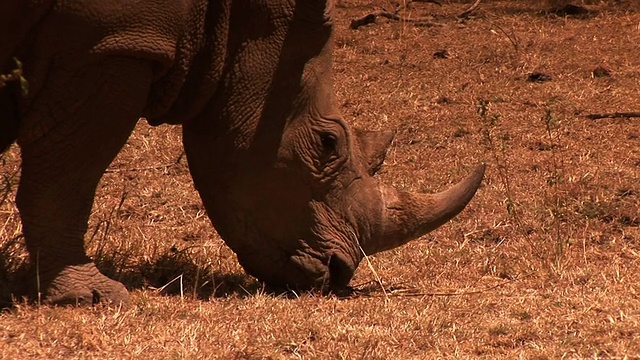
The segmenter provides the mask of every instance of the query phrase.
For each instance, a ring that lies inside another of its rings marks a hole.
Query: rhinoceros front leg
[[[104,171],[127,140],[145,104],[151,80],[150,64],[133,59],[123,58],[109,58],[81,68],[50,73],[45,85],[23,119],[23,129],[18,138],[22,154],[22,173],[16,200],[22,220],[24,234],[32,265],[37,274],[28,288],[38,289],[47,303],[84,305],[99,302],[128,303],[128,293],[123,285],[101,274],[86,254],[83,241],[96,187]],[[48,127],[42,126],[42,134],[25,129],[39,129],[38,124],[54,124]]]

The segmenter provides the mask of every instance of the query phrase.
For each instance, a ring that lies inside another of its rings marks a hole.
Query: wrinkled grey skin
[[[21,59],[30,88],[27,97],[21,97],[14,83],[0,89],[0,149],[17,140],[22,152],[22,173],[17,199],[31,261],[38,266],[41,290],[49,303],[91,304],[97,301],[128,302],[125,287],[99,273],[85,252],[83,240],[95,190],[101,175],[128,138],[139,117],[146,117],[151,124],[170,123],[183,125],[184,144],[192,176],[213,224],[247,272],[270,284],[295,289],[338,289],[347,285],[363,255],[396,247],[441,225],[462,210],[480,185],[484,170],[482,164],[469,177],[445,192],[430,195],[404,193],[383,185],[372,176],[381,164],[394,133],[354,131],[342,120],[333,97],[331,70],[332,5],[323,1],[221,1],[187,0],[131,2],[3,0],[0,8],[0,74],[11,70],[13,56]]]

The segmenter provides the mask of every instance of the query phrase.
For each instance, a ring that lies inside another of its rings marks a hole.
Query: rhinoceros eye
[[[336,152],[337,138],[334,134],[330,133],[321,133],[320,136],[321,143],[323,148],[323,150],[326,154]]]

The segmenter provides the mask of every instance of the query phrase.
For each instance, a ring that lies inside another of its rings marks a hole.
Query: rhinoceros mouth
[[[256,258],[238,257],[245,270],[267,284],[275,290],[310,291],[319,291],[326,294],[332,291],[344,289],[352,278],[359,261],[351,256],[352,254],[344,248],[344,244],[335,240],[322,240],[313,237],[302,240],[296,242],[295,248],[286,248],[280,247],[272,248],[271,264],[252,262]]]
[[[319,291],[325,294],[345,288],[351,279],[358,264],[339,248],[323,252],[310,248],[305,241],[303,247],[291,252],[280,248],[271,250],[267,256],[268,262],[265,257],[245,256],[249,254],[238,252],[238,260],[247,273],[254,276],[275,291]]]
[[[333,290],[337,290],[345,288],[353,276],[355,269],[351,267],[345,258],[339,254],[335,253],[330,255],[328,262],[329,282],[329,289]]]
[[[293,269],[287,266],[284,267],[284,274],[280,274],[278,282],[282,285],[289,289],[294,290],[306,291],[311,290],[318,290],[324,293],[345,288],[351,279],[355,271],[356,264],[349,260],[342,254],[336,250],[321,258],[313,256],[307,253],[303,254],[297,254],[289,257],[289,264],[292,265]]]

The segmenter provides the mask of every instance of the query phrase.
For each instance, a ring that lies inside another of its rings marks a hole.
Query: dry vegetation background
[[[485,183],[467,209],[453,221],[420,240],[370,258],[370,268],[364,261],[351,283],[354,293],[343,297],[308,294],[273,295],[242,271],[234,256],[215,233],[193,188],[182,152],[179,127],[152,128],[142,121],[99,187],[87,237],[87,249],[105,273],[124,282],[133,292],[131,310],[34,307],[17,301],[0,315],[0,358],[240,358],[408,359],[413,358],[503,358],[507,359],[640,358],[640,118],[586,119],[588,113],[640,110],[640,14],[636,1],[583,2],[598,13],[582,18],[540,14],[556,1],[485,1],[468,21],[458,21],[455,16],[470,4],[445,0],[443,6],[417,2],[402,14],[408,17],[428,17],[442,26],[415,26],[408,22],[384,20],[350,31],[348,21],[377,9],[395,7],[388,1],[340,0],[336,16],[335,82],[343,115],[352,125],[371,129],[396,128],[398,133],[380,176],[386,182],[414,191],[438,191],[461,179],[477,162],[486,161],[489,166]],[[13,196],[19,177],[19,149],[15,146],[1,157],[0,215],[0,294],[3,301],[10,301],[8,281],[19,281],[25,258]],[[551,75],[551,82],[528,82],[529,73],[536,71]],[[610,76],[593,76],[597,66],[609,70]]]

